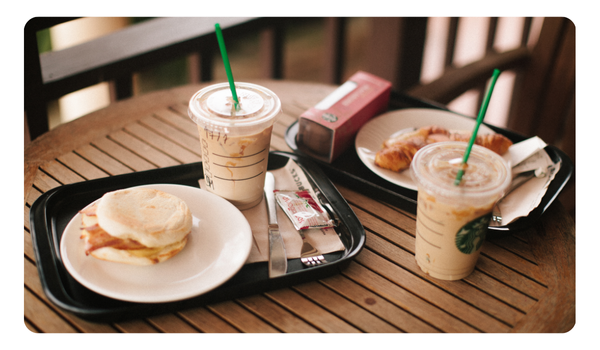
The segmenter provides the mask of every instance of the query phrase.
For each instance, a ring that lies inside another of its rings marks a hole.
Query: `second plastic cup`
[[[511,180],[511,173],[508,164],[497,154],[485,148],[474,145],[471,151],[463,178],[458,186],[454,184],[467,144],[462,142],[440,142],[424,147],[417,152],[411,164],[411,175],[418,187],[416,237],[415,242],[415,255],[417,263],[424,272],[436,278],[447,280],[457,280],[467,276],[473,271],[486,235],[493,207],[503,195]]]
[[[190,99],[188,113],[191,119],[197,124],[201,145],[204,176],[206,189],[228,200],[240,210],[249,209],[262,201],[273,124],[281,111],[281,103],[278,97],[270,90],[255,84],[239,82],[235,83],[239,106],[236,110],[231,91],[228,83],[212,85],[200,90]]]

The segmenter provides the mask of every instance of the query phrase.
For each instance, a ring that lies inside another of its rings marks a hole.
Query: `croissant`
[[[377,166],[394,171],[399,172],[408,168],[414,156],[419,149],[429,144],[438,142],[449,141],[456,141],[469,142],[471,135],[467,132],[459,132],[451,133],[447,130],[438,126],[433,125],[420,128],[414,131],[402,134],[384,141],[381,149],[376,153],[374,162]],[[499,154],[504,154],[512,144],[510,140],[504,136],[499,134],[488,134],[484,135],[478,135],[473,143],[487,148]]]
[[[382,168],[398,172],[407,169],[410,165],[413,158],[416,153],[420,148],[412,142],[400,141],[388,147],[383,148],[376,153],[374,162],[378,166]]]
[[[433,125],[435,126],[430,126],[422,127],[414,131],[401,134],[393,138],[391,138],[385,141],[382,146],[384,148],[389,147],[397,143],[401,143],[406,142],[414,144],[420,148],[432,142],[428,139],[435,135],[439,137],[448,136],[450,135],[449,131],[441,127]],[[448,138],[446,141],[450,139]]]
[[[474,144],[482,146],[491,150],[500,155],[504,154],[512,144],[510,140],[504,136],[499,134],[487,134],[483,135],[477,135],[476,139]],[[458,141],[469,142],[471,135],[464,133],[454,133],[450,135],[450,139],[454,141]]]

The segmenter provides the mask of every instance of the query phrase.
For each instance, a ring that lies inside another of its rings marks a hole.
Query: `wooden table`
[[[187,116],[187,101],[202,84],[152,93],[120,102],[59,127],[37,139],[25,149],[24,190],[24,317],[27,327],[34,332],[294,332],[375,332],[382,333],[405,332],[567,332],[575,324],[575,242],[574,221],[556,201],[533,228],[485,243],[476,271],[462,281],[449,282],[433,279],[421,272],[414,259],[415,215],[335,183],[366,229],[366,246],[341,274],[320,280],[164,315],[112,323],[98,323],[84,320],[55,306],[44,294],[36,266],[29,224],[29,210],[33,202],[44,192],[61,185],[110,176],[200,161],[196,127]],[[303,112],[334,90],[335,86],[310,83],[275,81],[256,81],[276,92],[283,102],[283,114],[274,127],[272,150],[290,151],[284,139],[285,130]]]

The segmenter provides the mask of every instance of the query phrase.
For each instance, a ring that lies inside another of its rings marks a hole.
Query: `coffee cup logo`
[[[485,240],[487,230],[491,216],[491,212],[470,222],[463,226],[456,234],[455,243],[458,250],[465,254],[471,254],[477,252],[480,248]]]

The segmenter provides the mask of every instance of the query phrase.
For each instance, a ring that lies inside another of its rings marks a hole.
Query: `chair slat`
[[[497,35],[498,21],[498,17],[492,17],[489,19],[489,23],[487,31],[486,49],[486,53],[493,51],[494,44],[496,40]]]
[[[338,85],[342,82],[342,74],[345,67],[344,62],[344,56],[346,35],[347,21],[345,18],[337,17],[330,17],[325,20],[325,56],[324,54],[325,60],[324,64],[325,68],[325,82]]]
[[[261,72],[263,77],[266,78],[281,79],[283,76],[283,51],[284,31],[282,25],[280,24],[265,29],[260,32],[260,52]]]
[[[407,18],[384,18],[373,21],[373,30],[368,49],[369,55],[367,65],[368,71],[392,82],[393,87],[399,90],[403,90],[419,83],[423,58],[428,18],[411,17]]]
[[[534,132],[548,143],[556,144],[561,138],[565,129],[565,125],[569,111],[569,107],[574,99],[575,83],[575,44],[574,40],[563,40],[557,52],[555,61],[549,73],[547,92],[544,97],[546,101],[539,113],[544,122],[536,122]],[[564,23],[564,37],[574,38],[574,34],[575,29],[571,22],[569,21]],[[565,94],[564,91],[571,92]]]
[[[446,70],[453,67],[454,55],[456,44],[458,29],[460,18],[456,17],[451,17],[448,26],[447,35],[446,52],[445,50],[444,66]]]

